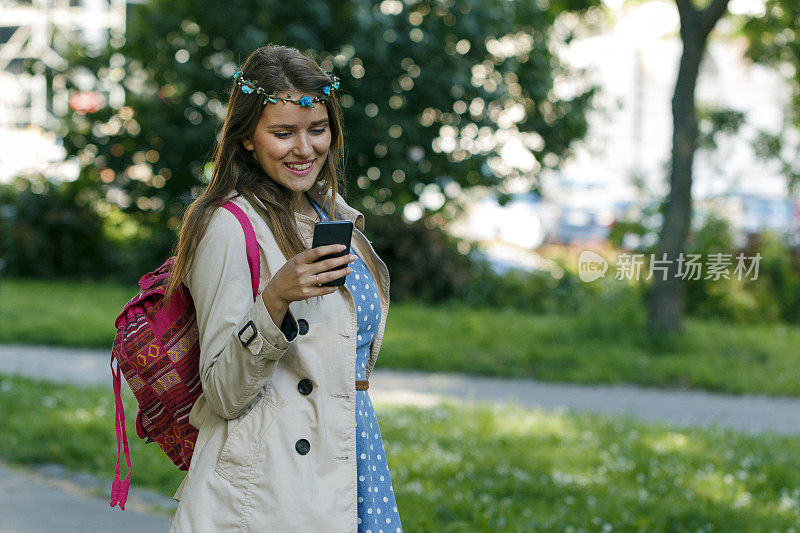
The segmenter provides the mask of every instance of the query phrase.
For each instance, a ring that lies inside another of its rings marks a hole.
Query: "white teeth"
[[[313,163],[313,161],[302,165],[295,165],[287,163],[285,164],[288,166],[293,169],[298,170],[304,170],[309,168]]]

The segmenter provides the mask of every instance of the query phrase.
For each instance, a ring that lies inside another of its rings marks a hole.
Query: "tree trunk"
[[[662,261],[661,265],[666,267],[666,274],[655,269],[649,299],[648,330],[655,334],[681,331],[684,312],[683,284],[681,278],[677,277],[678,269],[677,258],[684,252],[692,214],[692,201],[691,194],[693,158],[696,146],[697,130],[694,94],[700,65],[709,33],[726,9],[728,0],[714,0],[706,9],[699,11],[692,6],[690,0],[676,0],[680,16],[680,32],[683,48],[672,104],[673,121],[672,160],[670,179],[670,191],[664,207],[664,217],[654,261]]]

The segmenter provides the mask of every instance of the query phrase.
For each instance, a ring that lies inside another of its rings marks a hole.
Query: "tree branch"
[[[688,18],[695,10],[692,4],[692,0],[675,0],[682,26],[684,21],[688,19]]]
[[[699,25],[703,32],[704,36],[707,36],[719,20],[726,12],[729,0],[712,0],[712,2],[704,9],[698,13],[699,17]]]

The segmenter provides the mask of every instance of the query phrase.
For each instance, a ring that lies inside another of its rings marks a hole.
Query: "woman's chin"
[[[313,187],[316,182],[316,177],[311,179],[306,179],[294,181],[290,183],[290,190],[296,193],[302,193],[308,191]]]

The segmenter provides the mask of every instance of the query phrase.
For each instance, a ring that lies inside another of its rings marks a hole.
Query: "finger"
[[[344,268],[326,272],[317,274],[320,283],[326,283],[339,278],[344,277],[353,271],[353,269],[349,267]],[[316,280],[317,279],[312,275],[312,279]]]
[[[309,267],[309,271],[311,274],[320,273],[353,262],[358,257],[353,254],[346,254],[340,257],[336,257],[313,263]]]
[[[310,295],[306,297],[319,296],[332,293],[336,291],[339,286],[316,286],[316,282],[312,282],[312,286],[308,288],[307,293]],[[324,283],[328,281],[326,280],[320,279],[320,283]]]
[[[307,255],[307,263],[310,263],[314,261],[318,258],[327,255],[334,254],[344,249],[339,247],[343,245],[335,244],[331,244],[329,245],[325,245],[312,248],[306,251]]]

